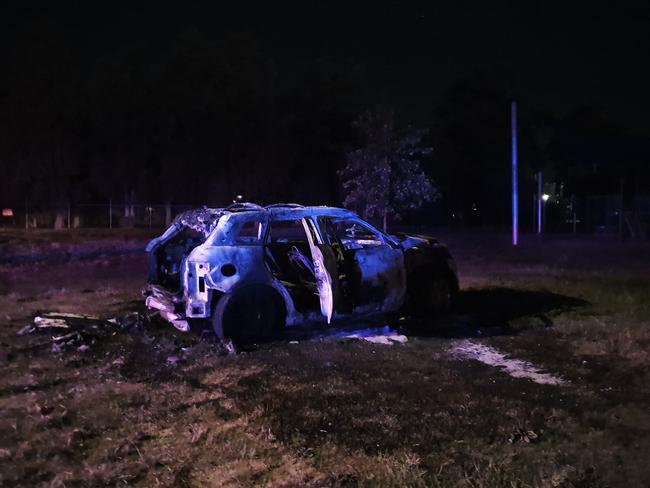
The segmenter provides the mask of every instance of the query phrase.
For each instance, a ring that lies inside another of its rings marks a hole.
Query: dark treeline
[[[296,201],[305,203],[338,204],[343,200],[338,172],[344,164],[346,153],[361,144],[351,122],[364,111],[391,100],[377,96],[361,64],[319,58],[288,66],[278,63],[257,39],[249,35],[209,35],[198,29],[188,29],[166,42],[128,42],[96,59],[86,60],[55,25],[45,23],[25,29],[7,54],[0,80],[0,205],[52,209],[70,204],[117,202],[225,205],[238,193],[251,202]],[[534,171],[544,170],[547,181],[562,182],[568,191],[578,194],[610,193],[618,191],[621,176],[637,191],[646,191],[644,178],[639,178],[647,161],[643,141],[625,136],[594,108],[582,108],[560,118],[529,104],[514,75],[501,68],[480,72],[458,81],[444,94],[433,93],[421,104],[432,108],[426,143],[434,149],[422,164],[443,195],[428,211],[444,222],[453,214],[471,223],[506,224],[509,218],[510,100],[520,99],[520,150],[522,194],[532,196]]]
[[[307,63],[296,73],[284,72],[251,37],[230,35],[216,40],[197,30],[187,30],[164,46],[142,43],[129,45],[84,67],[55,30],[41,27],[20,40],[11,54],[2,82],[0,159],[2,166],[2,199],[8,204],[21,204],[26,200],[33,206],[65,205],[69,202],[134,199],[139,202],[159,202],[225,204],[239,193],[252,200],[290,199],[331,202],[337,200],[336,166],[342,159],[344,147],[352,142],[351,121],[365,107],[366,99],[361,69],[351,64],[337,64],[320,58]]]
[[[443,196],[442,206],[447,215],[456,214],[466,224],[506,225],[510,222],[511,176],[510,102],[518,99],[518,137],[520,208],[524,225],[530,226],[535,185],[535,173],[543,171],[544,192],[568,202],[572,196],[584,197],[619,193],[623,179],[627,197],[650,192],[649,176],[650,146],[648,138],[628,134],[613,122],[602,108],[580,106],[561,116],[528,102],[527,95],[514,74],[507,69],[499,67],[479,72],[454,83],[434,110],[431,127],[431,141],[433,156],[429,170],[441,187]]]

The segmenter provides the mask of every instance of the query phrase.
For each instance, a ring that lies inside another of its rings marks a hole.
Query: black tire
[[[283,301],[277,292],[265,285],[251,285],[221,297],[212,315],[212,326],[217,337],[223,341],[231,340],[237,345],[242,345],[271,340],[284,328],[286,320],[286,311]]]
[[[417,284],[410,298],[412,311],[417,315],[424,316],[440,316],[449,312],[452,308],[454,304],[458,289],[457,285],[453,279],[445,273],[437,272],[434,271],[418,277]]]

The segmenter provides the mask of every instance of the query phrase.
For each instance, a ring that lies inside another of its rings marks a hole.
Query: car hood
[[[417,234],[395,233],[390,236],[405,250],[415,247],[435,247],[442,246],[436,238],[429,236]]]

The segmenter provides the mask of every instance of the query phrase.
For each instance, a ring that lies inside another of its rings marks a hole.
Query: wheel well
[[[272,297],[274,301],[281,311],[285,321],[287,316],[287,307],[284,299],[280,293],[273,287],[265,283],[248,283],[248,284],[237,286],[227,293],[221,293],[213,300],[212,307],[213,313],[216,308],[217,304],[225,297],[229,295],[233,295],[241,293],[245,293],[249,290],[256,289],[261,289]]]
[[[454,272],[446,267],[439,264],[424,264],[419,266],[412,271],[407,278],[407,293],[422,284],[426,283],[431,276],[434,275],[444,276],[450,283],[454,294],[458,292],[459,288],[458,280]]]
[[[445,266],[430,263],[418,267],[411,272],[407,279],[407,294],[404,306],[405,310],[416,315],[436,313],[445,313],[452,307],[456,301],[459,289],[457,277],[453,271]],[[427,290],[429,290],[434,282],[433,278],[441,278],[449,283],[449,293],[447,301],[444,305],[431,304],[427,295]]]
[[[244,344],[250,341],[267,340],[285,326],[287,314],[285,303],[280,294],[268,284],[260,283],[254,283],[238,287],[221,296],[215,305],[211,319],[212,327],[217,336],[221,339],[231,339],[236,342]],[[262,320],[258,312],[262,310],[266,311],[270,310],[269,305],[275,308],[272,320]],[[264,308],[258,310],[250,310],[260,305]],[[266,297],[262,302],[258,301],[260,296]]]

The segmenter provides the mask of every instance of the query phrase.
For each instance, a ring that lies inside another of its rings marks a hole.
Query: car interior
[[[279,220],[270,222],[265,245],[266,261],[270,271],[277,278],[289,289],[297,309],[301,312],[315,310],[319,307],[319,301],[310,246],[302,220]]]
[[[177,292],[181,290],[181,283],[180,276],[182,260],[192,249],[204,242],[205,238],[202,234],[188,227],[184,227],[180,232],[163,245],[158,248],[150,258],[155,263],[150,268],[149,282],[158,284],[172,292]]]

